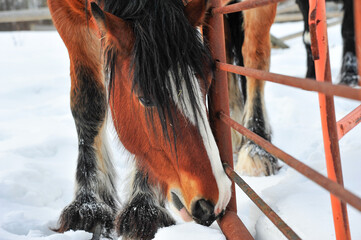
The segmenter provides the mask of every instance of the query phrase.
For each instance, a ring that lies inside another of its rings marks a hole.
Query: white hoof
[[[275,174],[278,168],[277,159],[255,144],[251,144],[247,143],[241,149],[238,156],[238,160],[235,166],[236,171],[243,175],[252,176],[266,176],[270,175]]]

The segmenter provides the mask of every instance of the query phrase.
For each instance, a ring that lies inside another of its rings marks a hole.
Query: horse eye
[[[156,105],[151,101],[151,100],[144,97],[138,97],[139,100],[144,107],[152,107]]]

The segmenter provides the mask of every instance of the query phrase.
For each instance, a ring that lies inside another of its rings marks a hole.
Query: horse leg
[[[71,109],[76,126],[78,137],[78,159],[76,173],[75,197],[72,203],[65,207],[60,216],[58,232],[64,232],[70,230],[85,230],[98,235],[100,231],[107,237],[113,228],[113,222],[117,208],[118,202],[115,186],[115,173],[105,139],[107,109],[108,105],[102,63],[100,56],[100,42],[91,27],[87,23],[85,11],[85,2],[72,0],[66,1],[49,0],[48,4],[56,27],[68,50],[70,59],[71,89]]]
[[[224,18],[224,26],[226,39],[226,51],[227,63],[232,64],[236,61],[238,65],[243,65],[243,61],[241,51],[242,41],[244,37],[243,35],[242,24],[243,18],[241,13],[233,13],[231,14],[227,14]],[[238,76],[232,73],[228,73],[228,86],[229,102],[230,114],[231,118],[239,122],[243,121],[242,120],[242,116],[244,105],[244,97],[240,88],[239,80],[244,76]],[[242,135],[238,132],[231,128],[232,146],[233,152],[238,152],[240,149],[242,141]],[[236,49],[240,50],[235,54]]]
[[[71,108],[76,126],[78,137],[78,156],[76,174],[75,199],[62,212],[59,220],[60,226],[57,232],[64,232],[68,230],[83,230],[94,233],[97,227],[102,229],[102,234],[107,237],[113,228],[113,223],[118,206],[118,201],[115,186],[115,171],[110,158],[110,153],[106,143],[106,121],[107,99],[104,86],[96,79],[92,69],[75,60],[71,60],[73,67],[71,72],[73,84],[77,87],[72,87],[71,96]]]
[[[133,178],[133,191],[128,202],[115,221],[117,233],[122,236],[124,240],[133,239],[142,239],[144,240],[153,239],[158,229],[158,228],[170,226],[175,224],[175,222],[168,212],[165,207],[165,196],[160,187],[153,186],[149,183],[147,174],[146,174],[139,170],[135,170]]]
[[[271,47],[270,36],[270,28],[274,20],[276,12],[276,4],[270,5],[249,10],[243,12],[244,16],[244,41],[242,49],[244,65],[247,67],[269,71],[269,64]],[[264,81],[259,80],[251,77],[247,77],[247,98],[245,104],[243,118],[243,125],[255,133],[269,141],[271,140],[271,129],[268,122],[264,100]],[[277,159],[275,158],[253,142],[244,137],[236,166],[237,171],[250,175],[267,175],[274,174],[277,169]]]
[[[352,86],[357,86],[359,78],[358,74],[357,65],[357,61],[355,49],[354,21],[353,6],[353,0],[344,0],[344,15],[342,25],[343,49],[343,56],[341,72],[341,78],[340,83]]]
[[[304,46],[305,44],[307,63],[307,70],[306,77],[309,78],[315,78],[315,68],[311,47],[311,40],[310,36],[308,19],[309,7],[309,1],[307,0],[295,0],[298,5],[302,14],[303,18],[304,25],[303,40]]]
[[[239,81],[236,75],[231,73],[228,73],[228,84],[229,102],[230,114],[231,118],[237,121],[241,122],[242,120],[243,107],[244,107],[243,99],[240,88],[239,87]],[[242,142],[242,135],[238,132],[233,129],[231,130],[232,146],[233,152],[238,152],[240,149]]]

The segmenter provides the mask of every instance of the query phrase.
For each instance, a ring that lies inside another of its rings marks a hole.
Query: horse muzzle
[[[214,210],[214,205],[211,201],[203,199],[200,199],[193,204],[192,209],[192,218],[199,224],[206,226],[209,226],[219,217],[215,215]]]
[[[187,221],[191,221],[192,218],[196,223],[206,226],[209,226],[216,220],[223,215],[224,215],[224,211],[221,211],[217,216],[215,213],[215,206],[211,201],[203,199],[200,199],[194,202],[191,207],[191,211],[189,212],[185,207],[179,197],[176,193],[172,192],[172,201],[174,205],[181,214],[183,220]],[[184,215],[186,214],[187,216]]]

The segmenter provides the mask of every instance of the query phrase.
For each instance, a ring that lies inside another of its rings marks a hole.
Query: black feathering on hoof
[[[165,208],[155,205],[151,197],[146,194],[141,194],[134,197],[128,205],[122,211],[118,216],[116,220],[116,229],[119,235],[123,235],[123,239],[144,240],[153,239],[158,229],[164,227],[170,226],[175,224],[175,222],[169,214],[167,213]]]
[[[250,140],[247,144],[246,142],[246,147],[251,149],[249,152],[250,157],[254,158],[257,157],[262,160],[263,163],[264,161],[264,164],[266,171],[265,175],[268,176],[275,174],[276,174],[279,169],[278,160],[278,159],[271,154],[269,153],[258,145],[251,141]]]
[[[277,173],[280,168],[278,164],[278,159],[258,145],[251,141],[246,141],[239,152],[238,160],[235,166],[235,169],[242,174],[250,176],[269,176]]]
[[[59,219],[59,228],[51,229],[57,232],[65,232],[69,230],[84,230],[91,233],[96,234],[99,230],[99,225],[101,229],[100,233],[103,237],[109,237],[114,227],[113,221],[115,217],[114,210],[110,207],[104,203],[92,202],[82,202],[76,200],[70,204],[63,210]]]
[[[341,73],[341,77],[340,84],[342,84],[350,86],[356,86],[360,80],[360,76],[358,75],[357,64],[357,59],[354,53],[350,52],[346,52],[343,58]]]

